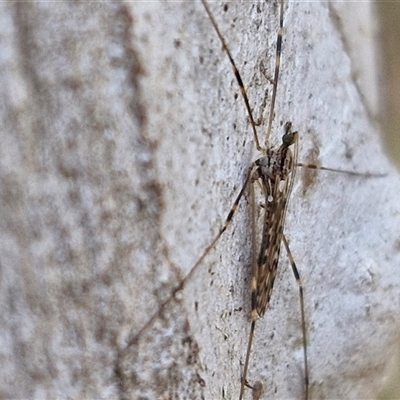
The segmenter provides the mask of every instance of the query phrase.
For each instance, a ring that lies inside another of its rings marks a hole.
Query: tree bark
[[[247,115],[229,61],[200,3],[20,3],[1,3],[1,161],[0,166],[1,356],[0,389],[3,398],[231,399],[238,396],[249,327],[250,298],[251,220],[246,197],[242,200],[230,227],[180,290],[176,290],[220,228],[244,180],[248,165],[257,157]],[[379,392],[396,337],[399,303],[399,178],[383,154],[378,134],[376,100],[363,85],[342,26],[343,12],[328,3],[290,3],[285,6],[283,51],[272,142],[279,145],[283,123],[290,120],[300,135],[299,161],[315,161],[327,167],[388,174],[385,178],[357,177],[338,173],[298,171],[284,230],[304,283],[312,398],[374,398]],[[299,299],[284,249],[270,307],[257,323],[248,380],[262,382],[265,398],[302,398],[304,391]],[[259,68],[262,63],[271,76],[274,68],[279,6],[272,3],[210,4],[239,67],[256,117],[272,87]],[[258,132],[263,141],[267,111]],[[374,46],[361,35],[359,46]]]

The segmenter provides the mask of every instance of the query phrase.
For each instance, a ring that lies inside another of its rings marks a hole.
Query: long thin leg
[[[301,279],[293,257],[291,252],[285,235],[283,235],[282,238],[292,269],[295,278],[299,289],[300,308],[301,314],[301,319],[303,342],[303,346],[304,368],[304,379],[305,391],[304,396],[305,400],[308,400],[309,384],[308,360],[307,351],[306,325],[305,322],[304,299],[303,288]]]
[[[326,167],[318,166],[314,164],[304,163],[296,163],[296,167],[299,167],[312,169],[321,170],[333,172],[343,173],[349,175],[357,176],[370,177],[384,177],[388,175],[386,173],[382,174],[376,173],[365,173],[352,171],[348,170],[336,169]]]
[[[244,101],[251,124],[254,137],[255,145],[258,151],[262,152],[264,150],[260,145],[256,129],[256,123],[253,117],[248,98],[241,76],[238,69],[225,40],[220,31],[214,18],[209,9],[208,5],[205,0],[202,0],[202,2],[208,15],[215,30],[222,44],[223,48],[226,52],[230,61]]]
[[[254,335],[255,325],[256,321],[254,319],[251,323],[250,331],[249,335],[248,344],[246,352],[246,356],[243,373],[241,381],[241,385],[240,389],[239,400],[242,400],[244,394],[244,390],[246,385],[246,380],[247,372],[249,364],[251,349],[253,339]]]
[[[247,95],[241,76],[225,40],[220,31],[213,16],[210,11],[206,0],[201,0],[217,34],[222,44],[223,48],[226,52],[230,61],[244,101],[251,124],[253,132],[256,147],[258,151],[263,152],[265,151],[260,145],[256,129],[256,125],[260,125],[254,120]],[[280,27],[277,36],[276,50],[275,65],[274,78],[272,82],[273,88],[269,113],[268,125],[265,140],[265,148],[269,149],[269,140],[272,127],[272,122],[274,117],[274,113],[276,100],[279,76],[282,45],[283,29],[283,18],[284,0],[280,0],[280,20],[279,25]]]
[[[176,294],[183,289],[187,281],[191,279],[191,278],[206,256],[215,245],[216,243],[231,223],[234,214],[238,206],[239,202],[245,191],[249,183],[255,164],[252,164],[247,173],[245,181],[226,218],[222,227],[212,241],[205,249],[200,257],[188,273],[172,291],[170,296],[160,305],[157,311],[137,333],[129,341],[125,350],[125,351],[131,346],[137,343],[143,332],[148,329],[163,311],[168,304],[174,299]]]
[[[278,83],[279,77],[281,57],[282,44],[283,30],[283,16],[284,0],[280,0],[280,15],[279,30],[277,36],[276,50],[275,65],[275,69],[273,83],[273,89],[270,108],[269,114],[268,125],[266,133],[265,142],[265,147],[268,148],[269,146],[269,140],[271,132],[274,115]]]
[[[256,234],[256,217],[255,194],[254,189],[253,182],[250,182],[250,188],[249,192],[250,194],[252,221],[252,236],[251,234],[252,242],[252,286],[253,284],[253,278],[255,274],[254,271],[257,267],[257,257]],[[239,400],[242,400],[244,394],[244,390],[247,383],[246,379],[250,358],[251,349],[253,340],[256,320],[252,320],[250,329],[245,361],[244,368],[241,380],[241,385],[240,389]],[[252,309],[254,308],[254,304],[252,304]],[[259,183],[259,179],[255,181]]]

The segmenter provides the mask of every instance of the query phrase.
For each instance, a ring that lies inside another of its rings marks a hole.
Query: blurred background
[[[378,1],[377,6],[380,23],[380,35],[381,57],[381,69],[380,80],[382,92],[381,113],[381,122],[385,145],[389,155],[396,164],[399,169],[400,165],[400,137],[399,133],[400,129],[400,2],[396,1]]]
[[[396,1],[377,1],[377,8],[379,19],[379,41],[381,48],[380,66],[381,70],[380,79],[382,100],[381,104],[380,117],[385,147],[390,157],[395,163],[398,169],[400,168],[400,62],[400,2]],[[400,352],[398,356],[392,363],[392,372],[388,379],[386,387],[381,393],[380,400],[400,399]]]
[[[400,168],[400,58],[400,2],[396,1],[383,1],[377,1],[377,8],[379,19],[379,39],[381,51],[380,65],[381,71],[380,78],[382,102],[381,100],[380,119],[385,148],[393,162]],[[400,352],[398,356],[392,363],[392,371],[387,383],[386,388],[381,392],[380,400],[400,399]]]

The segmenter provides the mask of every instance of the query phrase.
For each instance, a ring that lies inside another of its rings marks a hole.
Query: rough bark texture
[[[200,3],[1,3],[0,7],[1,120],[0,191],[0,317],[0,393],[3,398],[231,399],[237,397],[249,328],[249,279],[251,254],[249,209],[244,198],[231,226],[187,283],[155,318],[161,303],[167,300],[219,229],[243,181],[248,165],[256,156],[244,106],[227,58]],[[364,94],[358,68],[349,56],[340,11],[327,3],[292,3],[285,7],[285,34],[273,138],[279,144],[282,124],[289,119],[300,133],[300,160],[311,157],[326,166],[361,171],[389,173],[385,178],[361,178],[343,174],[298,172],[284,230],[304,281],[312,399],[374,398],[381,386],[398,328],[399,286],[400,180],[382,154],[369,92]],[[284,250],[270,308],[257,325],[248,380],[263,382],[264,398],[302,398],[303,361],[297,289]],[[278,5],[272,3],[211,5],[241,71],[256,117],[269,84],[260,71],[261,62],[272,75],[278,22]]]

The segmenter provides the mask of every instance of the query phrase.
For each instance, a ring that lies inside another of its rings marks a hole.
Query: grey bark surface
[[[250,298],[251,228],[248,201],[243,199],[232,224],[186,284],[159,313],[160,304],[167,301],[216,234],[242,185],[248,165],[257,157],[243,102],[227,58],[200,3],[42,3],[1,3],[0,46],[1,79],[0,232],[0,358],[0,392],[2,398],[232,399],[238,396],[249,327]],[[381,150],[376,120],[376,101],[363,91],[358,65],[354,64],[341,28],[341,11],[328,3],[304,2],[285,5],[285,33],[273,137],[274,145],[280,142],[283,123],[290,120],[300,135],[300,161],[315,160],[325,166],[365,172],[388,173],[385,178],[363,178],[340,174],[298,171],[284,231],[304,282],[312,399],[373,398],[379,393],[397,336],[399,301],[400,180]],[[303,368],[298,293],[284,249],[270,307],[257,324],[248,380],[263,382],[264,398],[303,398]],[[272,76],[279,9],[276,3],[210,4],[241,71],[256,117],[266,93],[271,96],[271,86],[259,69],[262,62]]]

